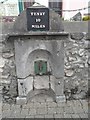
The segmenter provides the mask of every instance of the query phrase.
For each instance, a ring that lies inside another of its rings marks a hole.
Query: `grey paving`
[[[77,118],[81,119],[84,118],[88,118],[88,101],[86,100],[70,100],[72,101],[67,101],[67,103],[65,102],[60,102],[56,103],[52,101],[48,102],[30,102],[26,104],[22,105],[14,105],[14,104],[12,105],[8,104],[4,103],[6,104],[3,103],[2,108],[2,117],[5,118]]]

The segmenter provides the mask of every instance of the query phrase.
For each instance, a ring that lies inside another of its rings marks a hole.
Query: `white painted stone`
[[[49,89],[49,76],[35,76],[34,83],[34,87],[37,89]]]

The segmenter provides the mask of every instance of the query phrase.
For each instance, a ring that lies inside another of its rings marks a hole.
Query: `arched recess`
[[[51,89],[46,90],[48,89],[36,89],[33,91],[32,89],[27,95],[27,102],[31,101],[34,97],[45,95],[47,95],[47,96],[52,98],[55,103],[56,101],[56,96],[55,92]]]
[[[30,75],[34,76],[35,75],[34,66],[34,62],[40,60],[42,60],[43,62],[43,60],[46,61],[47,61],[47,71],[52,73],[53,75],[53,67],[54,63],[53,56],[49,51],[41,49],[37,49],[33,51],[28,55],[28,56],[25,66],[25,71],[27,76]]]

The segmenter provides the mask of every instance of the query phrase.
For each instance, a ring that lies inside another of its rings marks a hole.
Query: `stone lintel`
[[[7,39],[8,40],[16,40],[17,39],[18,41],[18,37],[19,38],[23,40],[30,39],[30,40],[34,39],[32,40],[39,40],[37,39],[43,40],[67,40],[69,36],[70,35],[66,32],[30,32],[26,33],[20,33],[8,34]],[[25,39],[23,39],[23,38],[24,38]],[[40,38],[41,38],[42,39],[40,39]]]

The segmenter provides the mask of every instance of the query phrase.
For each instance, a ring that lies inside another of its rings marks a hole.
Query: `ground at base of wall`
[[[57,118],[80,118],[80,119],[84,118],[88,118],[88,100],[69,100],[71,101],[64,102],[60,102],[56,103],[52,101],[43,102],[45,101],[39,102],[30,102],[26,104],[22,105],[18,105],[12,104],[12,105],[4,103],[2,105],[2,118],[45,118],[43,119],[48,118],[54,118],[52,119]]]

